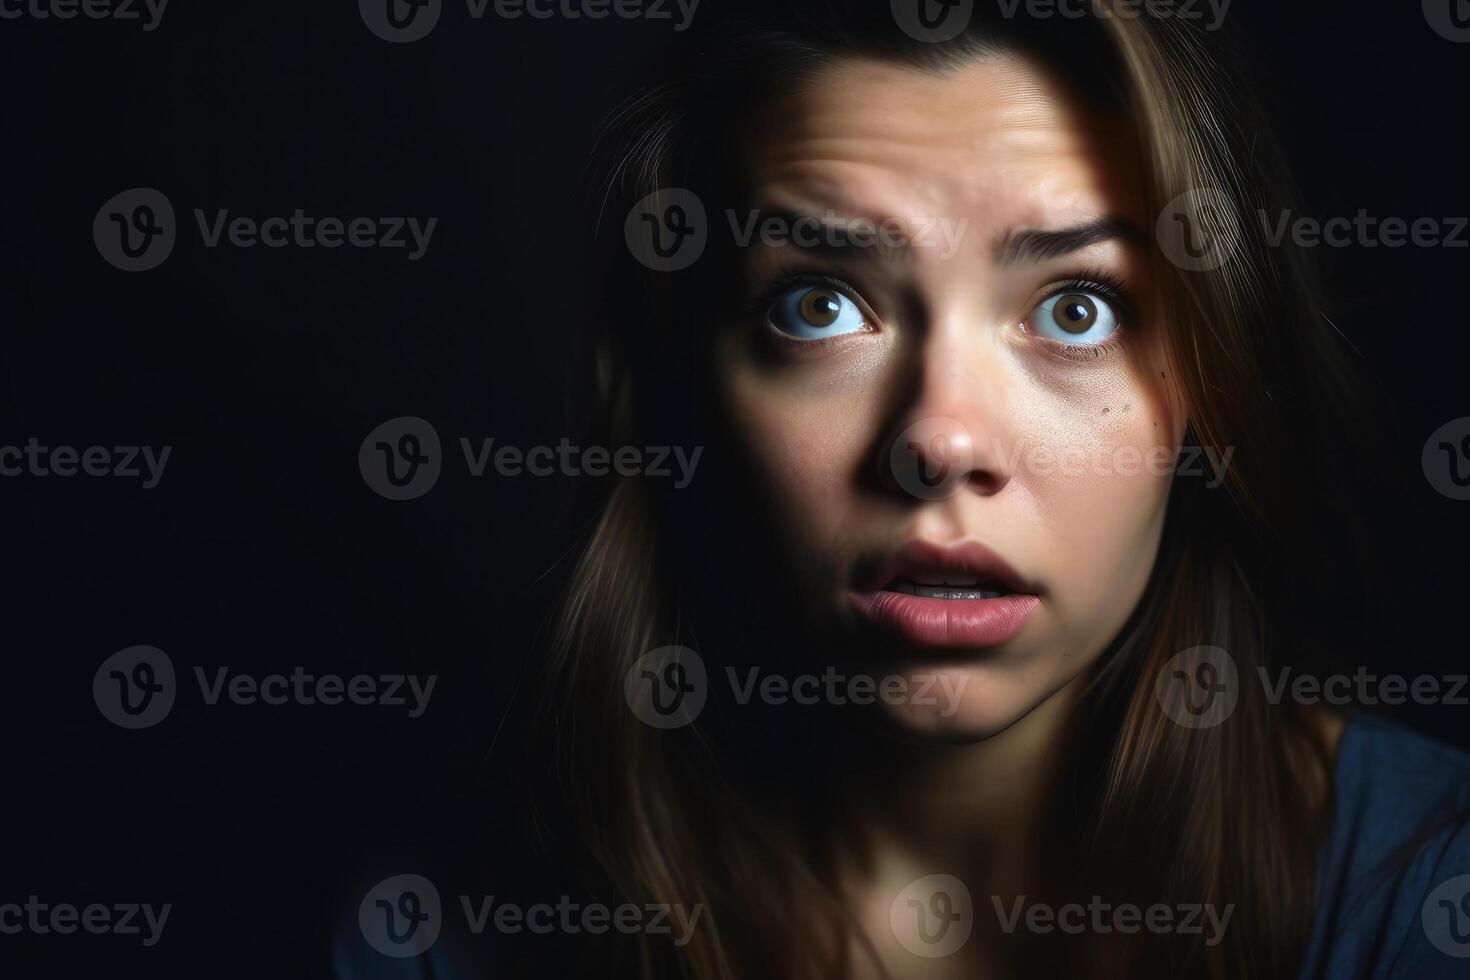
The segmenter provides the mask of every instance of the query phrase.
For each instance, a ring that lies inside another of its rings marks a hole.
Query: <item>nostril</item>
[[[947,498],[966,489],[984,495],[991,495],[1003,488],[1008,479],[1002,469],[992,464],[987,454],[982,452],[971,429],[958,419],[946,416],[931,416],[910,423],[888,443],[888,450],[882,464],[898,489],[915,499],[932,500]]]
[[[891,442],[887,461],[894,480],[902,490],[919,499],[941,499],[957,492],[966,484],[974,467],[974,440],[967,427],[957,419],[939,416],[920,419],[905,427]]]
[[[968,482],[970,489],[983,496],[989,496],[999,492],[1008,481],[1002,474],[990,470],[978,469],[972,469],[969,475]]]

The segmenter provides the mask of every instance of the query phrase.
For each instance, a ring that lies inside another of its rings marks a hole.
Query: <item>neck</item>
[[[870,881],[935,873],[955,874],[974,888],[1005,895],[1026,891],[1035,874],[1035,860],[1046,809],[1056,789],[1072,711],[1081,689],[1079,677],[1007,728],[983,740],[960,744],[921,744],[888,740],[879,745],[868,745],[860,764],[850,769],[841,822],[851,830],[846,872]]]

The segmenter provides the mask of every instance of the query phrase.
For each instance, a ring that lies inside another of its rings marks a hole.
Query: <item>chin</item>
[[[1022,683],[1020,678],[1001,676],[993,664],[966,663],[909,667],[893,672],[892,676],[903,678],[908,695],[905,699],[878,700],[874,708],[884,716],[886,723],[901,737],[945,743],[968,743],[986,740],[1007,731],[1044,700],[1049,692],[1033,683]]]

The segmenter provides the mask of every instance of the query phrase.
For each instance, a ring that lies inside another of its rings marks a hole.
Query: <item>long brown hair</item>
[[[1179,651],[1205,644],[1227,648],[1245,679],[1261,668],[1300,663],[1333,644],[1320,625],[1351,617],[1310,615],[1315,599],[1331,604],[1362,590],[1343,555],[1358,550],[1346,480],[1331,479],[1348,433],[1369,431],[1350,418],[1350,358],[1317,304],[1312,273],[1299,253],[1268,246],[1254,213],[1290,203],[1290,192],[1223,36],[1184,16],[1099,16],[1107,4],[1087,4],[1088,18],[1031,21],[1020,4],[1008,16],[975,14],[957,38],[921,43],[899,29],[884,3],[743,1],[725,18],[706,0],[699,24],[649,86],[613,116],[599,144],[595,206],[604,284],[581,347],[580,424],[589,442],[612,445],[701,444],[716,430],[704,422],[695,348],[702,336],[693,298],[719,288],[719,254],[678,273],[651,273],[628,254],[621,222],[634,202],[665,187],[691,187],[708,203],[739,193],[733,136],[772,95],[839,57],[882,57],[940,70],[998,49],[1024,49],[1135,122],[1152,214],[1183,193],[1208,189],[1234,213],[1220,229],[1231,258],[1219,267],[1187,272],[1155,256],[1172,379],[1185,394],[1191,441],[1236,451],[1222,489],[1176,478],[1161,551],[1141,607],[1097,666],[1075,723],[1078,737],[1050,832],[1120,900],[1233,904],[1234,918],[1223,942],[1210,947],[1197,935],[1115,938],[1108,959],[1086,961],[1089,976],[1268,978],[1294,975],[1313,918],[1315,855],[1326,818],[1329,757],[1315,721],[1289,702],[1269,704],[1260,685],[1244,682],[1228,722],[1196,731],[1171,723],[1155,698],[1153,681]],[[617,477],[596,486],[587,510],[590,527],[560,606],[539,687],[539,742],[550,749],[537,813],[553,847],[608,897],[703,907],[693,941],[678,949],[658,937],[612,937],[589,953],[599,970],[658,977],[832,976],[844,968],[852,925],[825,876],[822,836],[789,801],[802,792],[786,730],[763,738],[714,708],[688,727],[664,732],[638,722],[623,699],[624,675],[642,654],[677,643],[725,663],[761,626],[709,611],[733,601],[696,541],[723,516],[708,496],[675,493],[660,481]]]

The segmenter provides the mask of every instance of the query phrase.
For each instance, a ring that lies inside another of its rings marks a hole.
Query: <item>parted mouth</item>
[[[1039,587],[1027,581],[1001,557],[977,541],[967,540],[948,545],[916,540],[890,552],[872,556],[861,567],[856,579],[860,591],[885,591],[936,599],[959,600],[993,599],[1019,594],[1040,595]]]
[[[937,583],[917,581],[913,578],[897,578],[884,585],[884,590],[935,599],[960,600],[991,599],[1014,594],[1012,591],[996,583],[966,582],[951,582]]]
[[[998,555],[977,541],[967,540],[945,546],[917,539],[891,552],[872,555],[868,562],[860,564],[850,602],[858,617],[910,648],[932,651],[978,651],[999,646],[1018,636],[1041,603],[1041,587],[1023,577]]]

